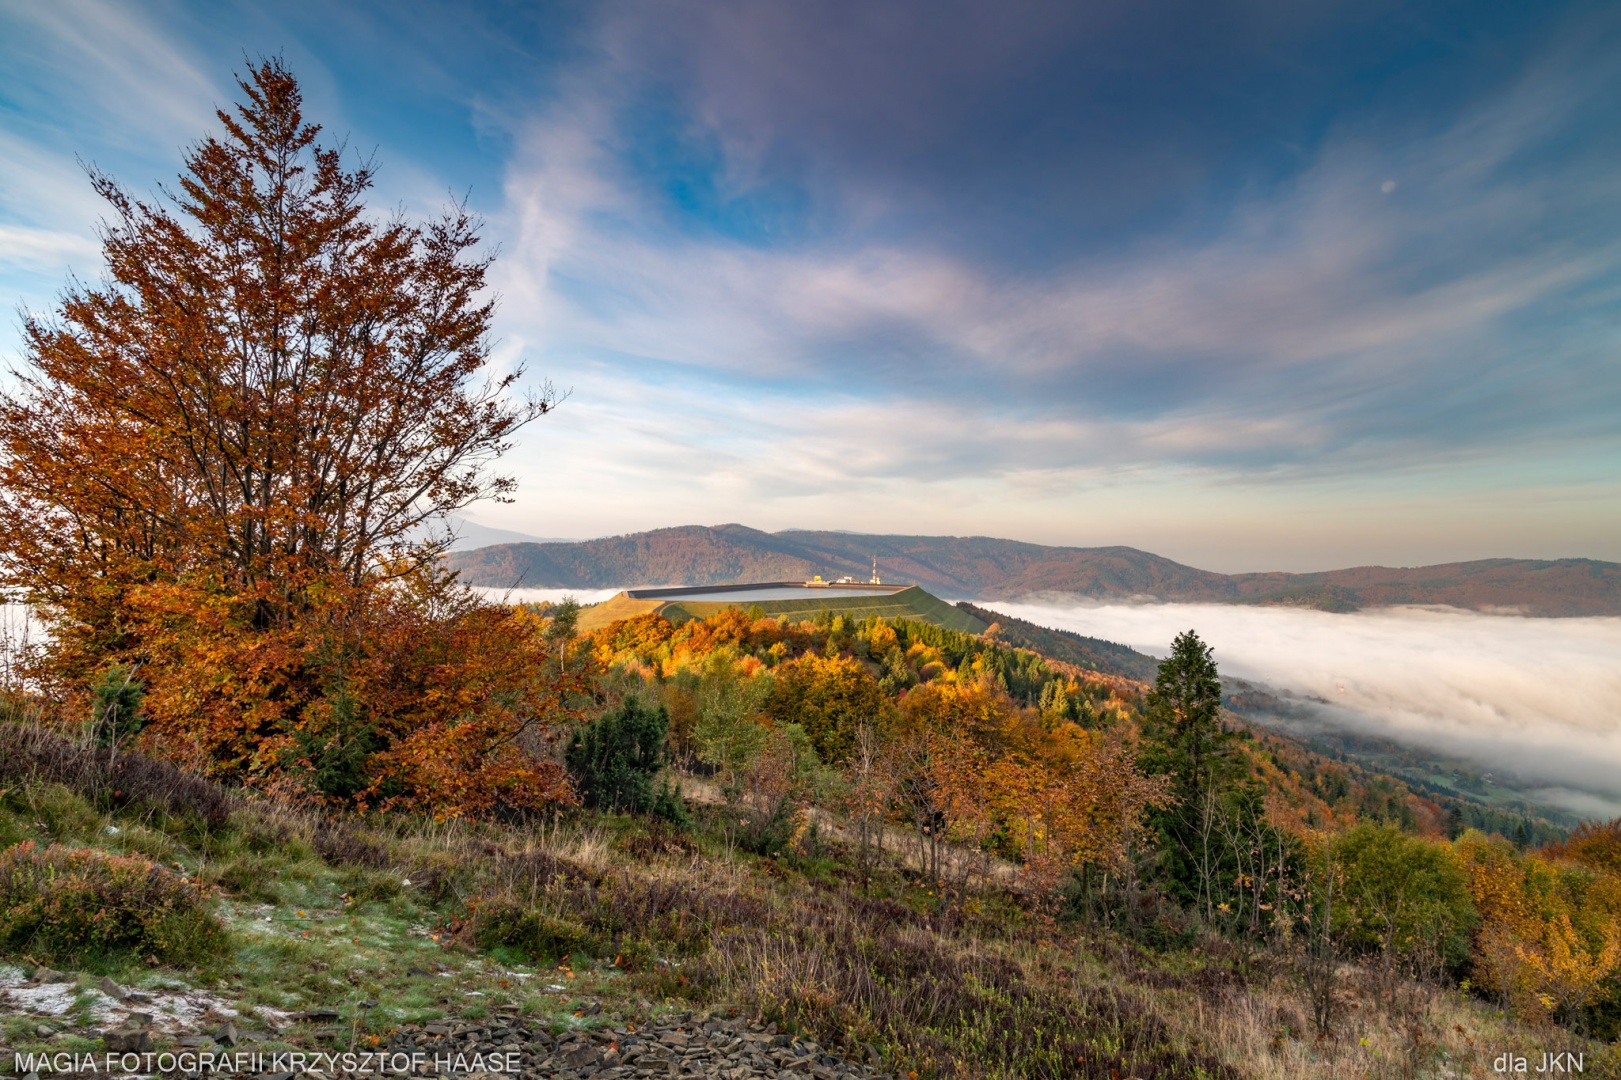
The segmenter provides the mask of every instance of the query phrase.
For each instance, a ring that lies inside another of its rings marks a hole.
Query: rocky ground
[[[802,1041],[777,1030],[776,1025],[752,1023],[745,1017],[688,1013],[643,1026],[632,1023],[573,1032],[557,1037],[527,1025],[521,1015],[499,1015],[473,1023],[449,1021],[401,1028],[388,1042],[387,1049],[399,1053],[422,1052],[432,1058],[488,1056],[504,1052],[518,1054],[523,1075],[575,1080],[606,1080],[618,1077],[718,1077],[733,1080],[761,1077],[808,1078],[885,1077],[871,1067],[835,1057],[812,1041]]]
[[[95,1061],[97,1076],[141,1075],[106,1069],[107,1053],[245,1055],[261,1069],[245,1071],[261,1080],[379,1075],[513,1075],[571,1080],[661,1077],[767,1078],[889,1080],[872,1065],[836,1057],[816,1043],[728,1013],[679,1013],[637,1023],[604,1016],[600,1002],[583,1003],[576,1027],[563,1031],[511,1007],[480,1018],[452,1018],[399,1026],[374,1045],[336,1010],[285,1013],[260,1008],[246,1021],[228,1000],[201,990],[133,991],[105,978],[93,986],[44,967],[23,978],[18,972],[0,986],[0,1016],[30,1021],[34,1051],[68,1055],[69,1069],[16,1069],[12,1051],[0,1045],[0,1072],[91,1073],[82,1062]],[[172,1068],[168,1076],[188,1075],[183,1068]]]

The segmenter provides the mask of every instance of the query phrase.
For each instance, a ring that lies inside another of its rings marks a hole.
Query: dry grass
[[[211,828],[221,827],[229,817],[235,801],[225,789],[164,762],[127,750],[114,752],[80,743],[37,725],[0,721],[0,784],[32,781],[63,784],[98,806],[127,806],[143,802],[178,817],[198,816]]]
[[[692,835],[624,816],[580,815],[507,826],[386,816],[340,818],[232,794],[156,767],[128,775],[148,778],[136,799],[184,810],[195,791],[228,807],[224,825],[186,842],[198,874],[243,902],[289,905],[287,897],[311,894],[299,875],[324,874],[324,888],[356,904],[369,897],[411,906],[399,938],[478,963],[477,952],[494,953],[497,970],[520,956],[559,964],[625,1016],[700,1003],[729,1004],[793,1027],[856,1056],[878,1052],[888,1068],[930,1076],[1151,1078],[1246,1077],[1268,1080],[1494,1076],[1497,1056],[1516,1053],[1534,1069],[1544,1054],[1568,1048],[1584,1054],[1585,1077],[1621,1075],[1614,1051],[1506,1020],[1495,1009],[1457,991],[1408,984],[1394,1007],[1379,1009],[1359,970],[1343,969],[1335,1037],[1319,1040],[1310,1034],[1297,976],[1287,957],[1207,938],[1196,952],[1145,950],[1114,934],[1059,924],[994,880],[942,897],[921,872],[914,846],[887,841],[889,857],[868,882],[858,873],[844,827],[824,817],[820,851],[758,859],[727,845],[719,795],[687,782],[703,823]],[[92,758],[75,763],[72,744],[1,730],[0,766],[25,784],[66,783],[94,804],[119,799]],[[297,943],[259,949],[259,982],[326,987],[330,973]],[[414,934],[408,923],[427,918],[441,943]],[[89,837],[103,831],[100,818],[73,827]]]
[[[1586,1077],[1621,1077],[1621,1060],[1616,1049],[1574,1037],[1562,1029],[1529,1027],[1505,1019],[1500,1012],[1458,991],[1409,982],[1403,989],[1401,1004],[1393,1010],[1377,1007],[1360,969],[1348,966],[1341,969],[1340,1019],[1332,1038],[1314,1038],[1310,1032],[1300,992],[1292,979],[1215,994],[1164,993],[1162,1000],[1176,1030],[1185,1038],[1202,1038],[1221,1048],[1222,1056],[1245,1075],[1264,1080],[1415,1080],[1434,1077],[1483,1078],[1503,1075],[1496,1063],[1504,1054],[1524,1058],[1533,1073],[1545,1054],[1571,1052],[1583,1055]]]
[[[938,855],[938,870],[943,880],[954,882],[991,882],[1002,888],[1019,889],[1021,882],[1020,868],[1004,859],[959,845],[947,843],[941,845]],[[921,876],[929,873],[931,864],[922,839],[914,829],[903,828],[884,821],[872,825],[869,842],[878,855],[893,867]],[[698,805],[721,807],[728,805],[719,785],[707,779],[681,772],[677,777],[677,785],[684,799]],[[859,843],[856,831],[827,810],[813,806],[806,809],[808,817],[826,839],[852,849]]]

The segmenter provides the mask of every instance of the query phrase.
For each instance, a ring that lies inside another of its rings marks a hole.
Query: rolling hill
[[[914,583],[946,597],[994,600],[1056,592],[1099,599],[1151,598],[1164,601],[1294,605],[1333,611],[1400,604],[1441,604],[1474,609],[1507,608],[1538,616],[1621,615],[1621,564],[1584,559],[1537,560],[1493,559],[1414,568],[1362,567],[1312,573],[1256,573],[1229,575],[1194,568],[1130,547],[1075,548],[1046,546],[993,538],[877,535],[791,530],[772,534],[730,523],[716,527],[686,526],[578,542],[502,544],[449,554],[446,561],[468,584],[495,587],[594,589],[800,579],[848,575],[866,579],[875,555],[884,579]]]

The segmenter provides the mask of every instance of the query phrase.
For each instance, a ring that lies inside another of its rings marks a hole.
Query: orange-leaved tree
[[[303,117],[299,84],[278,58],[251,66],[237,108],[216,113],[224,131],[193,146],[175,190],[143,201],[94,169],[90,181],[112,210],[101,231],[108,273],[99,285],[71,284],[55,316],[25,322],[26,363],[0,405],[0,585],[37,608],[51,632],[37,672],[69,700],[110,663],[133,665],[148,688],[146,740],[221,776],[282,781],[291,768],[328,796],[408,796],[403,763],[388,784],[369,762],[410,758],[373,668],[406,623],[417,647],[489,645],[505,635],[470,629],[495,619],[520,638],[538,629],[465,607],[450,580],[434,572],[446,515],[481,498],[505,498],[515,485],[489,468],[519,428],[557,403],[549,385],[524,402],[510,399],[520,373],[487,375],[493,305],[485,290],[489,258],[475,254],[478,223],[462,205],[421,224],[368,211],[371,165],[349,166]],[[541,671],[518,671],[502,656],[472,653],[414,673],[413,738],[511,722],[531,731],[544,717],[507,715],[559,697],[524,686]],[[523,803],[556,794],[555,777],[539,764],[517,781],[506,758],[501,784]],[[479,770],[483,755],[438,747],[444,769]]]
[[[1018,707],[999,686],[982,677],[978,682],[930,683],[910,691],[901,702],[896,742],[900,755],[900,792],[910,800],[920,831],[961,841],[976,849],[996,838],[1002,853],[1024,863],[1026,880],[1048,890],[1073,871],[1088,866],[1118,870],[1143,832],[1147,811],[1169,803],[1169,780],[1140,773],[1124,745],[1066,721],[1050,729],[1036,710]]]

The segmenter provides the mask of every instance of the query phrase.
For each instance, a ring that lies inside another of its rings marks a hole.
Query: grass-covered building
[[[728,608],[758,609],[762,614],[788,621],[813,619],[826,610],[861,621],[873,615],[922,621],[966,633],[982,633],[988,626],[977,617],[938,598],[914,585],[815,580],[807,582],[786,581],[691,587],[629,589],[584,611],[579,627],[589,632],[616,620],[656,612],[677,623],[712,615]]]

